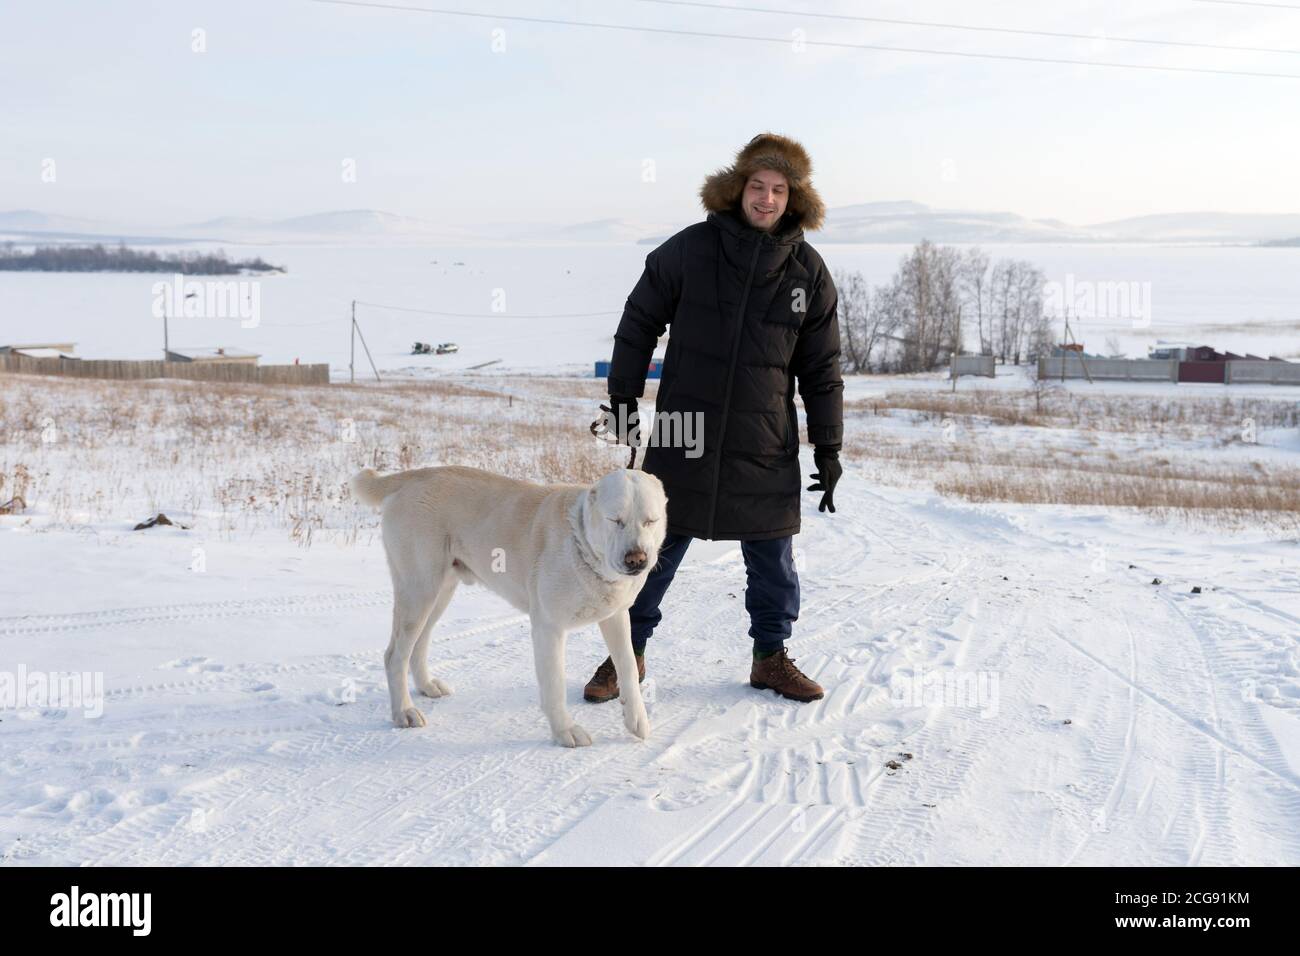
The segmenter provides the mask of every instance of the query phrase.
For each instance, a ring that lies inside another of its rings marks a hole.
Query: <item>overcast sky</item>
[[[789,39],[798,28],[812,41],[1300,75],[1300,9],[1190,0],[1131,1],[747,0],[723,5],[776,8],[781,15],[620,0],[394,0],[408,5],[488,12],[503,17],[485,19],[288,0],[83,0],[5,1],[0,8],[0,210],[23,208],[127,224],[185,223],[221,216],[279,218],[337,209],[374,208],[443,223],[695,219],[700,180],[758,131],[771,130],[801,139],[813,155],[817,185],[830,206],[907,198],[940,207],[1002,210],[1081,223],[1171,211],[1300,212],[1300,79],[1190,74],[758,42],[510,21],[505,14]],[[787,11],[813,11],[1044,31],[1270,48],[1297,52],[1236,52],[819,19]]]

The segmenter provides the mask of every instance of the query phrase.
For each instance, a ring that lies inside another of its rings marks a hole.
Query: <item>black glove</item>
[[[608,405],[601,404],[602,417],[595,425],[595,434],[602,436],[613,436],[614,443],[632,446],[639,446],[639,422],[638,403],[636,397],[611,396]]]
[[[815,482],[807,490],[824,492],[818,507],[819,513],[828,510],[834,514],[836,510],[833,501],[833,492],[842,474],[842,468],[838,460],[838,448],[816,446],[814,454],[814,462],[817,470],[811,475]]]

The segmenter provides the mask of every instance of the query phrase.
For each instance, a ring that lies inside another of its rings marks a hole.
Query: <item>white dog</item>
[[[408,686],[408,666],[413,666],[416,687],[432,699],[451,693],[448,686],[428,673],[427,654],[432,628],[449,603],[458,582],[481,583],[529,615],[541,702],[555,742],[567,747],[588,746],[592,738],[570,718],[565,702],[564,649],[568,630],[598,622],[616,670],[626,727],[642,740],[650,733],[631,642],[628,610],[656,561],[666,532],[666,498],[660,479],[641,471],[618,470],[589,486],[562,484],[544,486],[465,467],[449,466],[413,470],[384,477],[367,468],[352,478],[353,493],[364,503],[382,506],[382,532],[394,588],[393,626],[385,658],[393,721],[397,727],[424,727],[424,715],[413,705]]]

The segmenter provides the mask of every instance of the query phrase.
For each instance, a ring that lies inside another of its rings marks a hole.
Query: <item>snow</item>
[[[825,700],[803,706],[749,688],[743,566],[734,543],[696,542],[672,587],[649,651],[646,692],[654,733],[644,744],[625,733],[617,706],[584,704],[579,690],[605,652],[594,627],[570,635],[567,673],[571,706],[596,743],[576,752],[551,745],[538,707],[526,618],[481,589],[462,588],[434,634],[432,672],[455,688],[451,698],[420,702],[430,726],[401,732],[389,726],[382,660],[390,609],[387,571],[372,516],[354,544],[322,535],[306,550],[277,527],[218,533],[200,512],[193,527],[131,532],[127,521],[58,522],[45,515],[0,518],[0,573],[7,585],[0,635],[6,669],[103,674],[103,716],[89,719],[79,708],[25,707],[0,712],[0,860],[26,864],[574,864],[1300,864],[1300,580],[1295,543],[1261,531],[1221,535],[1101,509],[965,505],[922,490],[873,484],[849,467],[832,516],[807,508],[797,547],[804,604],[790,652],[828,690]]]
[[[417,701],[430,725],[403,732],[390,727],[382,657],[389,630],[390,588],[375,515],[327,493],[309,548],[291,529],[299,476],[340,488],[357,449],[315,437],[349,414],[360,429],[417,425],[423,404],[398,421],[399,388],[284,392],[286,429],[264,420],[259,442],[181,441],[154,434],[174,406],[202,427],[230,427],[186,381],[142,391],[134,419],[113,398],[134,388],[4,378],[3,500],[19,463],[34,471],[29,512],[0,520],[0,862],[11,864],[1078,864],[1300,865],[1300,560],[1295,532],[1265,524],[1219,529],[1098,506],[970,504],[935,492],[932,479],[847,450],[836,515],[817,513],[809,493],[796,549],[804,605],[790,652],[828,694],[806,706],[749,688],[743,565],[734,543],[695,542],[670,590],[649,652],[646,691],[653,732],[644,744],[626,734],[617,706],[584,704],[580,688],[606,653],[594,627],[570,635],[567,666],[570,706],[596,743],[572,752],[552,745],[538,703],[526,618],[483,590],[463,587],[433,634],[431,671],[455,689],[449,698]],[[291,268],[263,281],[262,324],[173,319],[173,341],[210,340],[261,352],[265,361],[329,361],[344,375],[351,298],[473,316],[424,316],[364,307],[357,314],[385,378],[471,384],[488,397],[423,395],[458,425],[445,448],[466,448],[481,424],[594,410],[590,362],[608,356],[614,321],[648,250],[636,246],[317,247],[229,247]],[[1277,268],[1287,250],[1038,248],[1002,250],[1101,278],[1163,277],[1168,311],[1129,337],[1134,344],[1250,319],[1257,330],[1204,339],[1239,352],[1293,350],[1300,271]],[[2,339],[69,338],[82,356],[156,357],[162,333],[149,313],[153,276],[6,276]],[[1254,442],[1231,441],[1227,412],[1198,431],[1194,415],[1177,428],[1118,431],[960,421],[954,446],[1138,460],[1163,453],[1221,468],[1295,468],[1297,429],[1262,425]],[[871,399],[952,389],[941,375],[849,378],[850,443],[934,449],[939,422],[925,413],[871,414]],[[1066,394],[1175,405],[1197,399],[1296,403],[1298,388],[1066,382]],[[102,716],[65,701],[3,703],[3,677],[85,673],[103,680]],[[882,282],[903,249],[841,246],[823,253]],[[1023,372],[1002,367],[994,380],[960,379],[956,391],[1023,392]],[[457,356],[406,356],[413,340],[459,342]],[[238,392],[222,411],[255,422],[260,411]],[[189,526],[130,530],[158,509]],[[49,421],[68,442],[27,441]],[[101,401],[103,416],[73,414],[73,403]],[[510,309],[484,319],[499,288]],[[499,357],[489,376],[463,369]],[[262,508],[241,505],[243,481]],[[1234,295],[1210,295],[1233,277]],[[503,413],[500,393],[522,398]]]

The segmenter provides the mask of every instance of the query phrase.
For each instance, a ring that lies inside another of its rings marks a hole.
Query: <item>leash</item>
[[[592,435],[597,438],[603,440],[603,434],[608,434],[608,430],[602,433],[599,429],[604,423],[605,419],[601,418],[592,422],[589,429]],[[630,457],[626,468],[634,471],[636,459],[638,449],[634,446],[630,446]],[[602,404],[598,407],[603,411],[607,412],[613,415],[613,410],[610,406]]]

